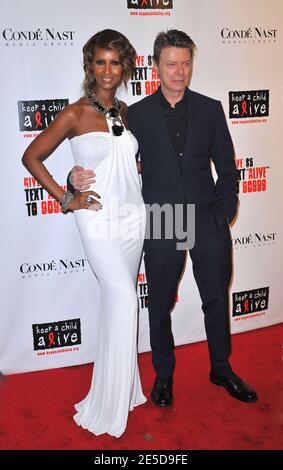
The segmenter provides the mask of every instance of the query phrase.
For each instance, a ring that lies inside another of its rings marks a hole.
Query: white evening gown
[[[97,341],[95,347],[95,361],[91,387],[85,399],[75,406],[77,412],[74,418],[77,424],[97,435],[105,433],[118,437],[125,431],[129,411],[147,400],[142,392],[137,362],[137,315],[138,305],[136,289],[136,282],[142,252],[145,226],[145,208],[141,193],[141,188],[136,166],[137,141],[131,132],[125,129],[121,136],[114,136],[111,131],[112,122],[107,120],[110,132],[91,132],[74,137],[70,142],[76,164],[95,171],[96,180],[91,189],[100,194],[103,207],[98,213],[91,210],[75,210],[75,217],[87,257],[92,269],[100,284],[100,302]]]

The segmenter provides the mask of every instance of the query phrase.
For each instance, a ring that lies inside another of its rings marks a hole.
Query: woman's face
[[[120,60],[120,52],[115,49],[107,49],[96,47],[94,53],[92,68],[96,82],[96,92],[100,88],[105,90],[109,90],[116,89],[119,85],[122,79],[123,73],[123,69]]]

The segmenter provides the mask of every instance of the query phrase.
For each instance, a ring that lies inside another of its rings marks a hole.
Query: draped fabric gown
[[[138,146],[135,138],[131,132],[125,129],[121,136],[114,136],[111,129],[112,122],[107,118],[109,132],[90,132],[75,137],[70,140],[72,151],[76,164],[95,171],[96,181],[91,188],[101,196],[102,209],[96,212],[91,210],[76,210],[75,217],[87,258],[100,286],[100,298],[97,340],[95,346],[95,361],[91,386],[87,396],[75,406],[77,412],[74,417],[77,424],[97,435],[105,433],[118,437],[125,431],[129,411],[146,401],[142,391],[137,362],[137,314],[138,306],[136,288],[136,282],[142,251],[145,226],[145,210],[135,158]]]

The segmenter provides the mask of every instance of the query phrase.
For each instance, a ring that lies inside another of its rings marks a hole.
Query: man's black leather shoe
[[[151,393],[151,399],[154,404],[161,407],[166,407],[170,406],[173,402],[173,395],[172,390],[173,382],[172,377],[168,378],[164,378],[156,377],[155,383]]]
[[[230,376],[224,376],[216,374],[211,372],[209,377],[211,382],[216,385],[224,387],[232,397],[244,402],[251,403],[256,402],[258,399],[257,393],[246,383],[239,377],[234,373]]]

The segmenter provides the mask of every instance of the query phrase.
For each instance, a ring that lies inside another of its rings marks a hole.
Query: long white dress
[[[114,136],[111,130],[112,122],[107,119],[109,132],[91,132],[74,137],[70,142],[75,163],[96,172],[96,181],[91,188],[101,196],[102,209],[96,212],[89,210],[75,210],[75,217],[87,258],[100,285],[100,304],[98,333],[95,348],[95,361],[91,386],[86,398],[75,406],[77,412],[74,418],[77,424],[97,435],[105,433],[118,437],[125,431],[129,411],[147,400],[142,392],[137,362],[137,312],[138,306],[136,288],[136,282],[141,257],[145,227],[145,208],[141,193],[141,188],[136,166],[137,141],[131,132],[125,129],[121,136]]]

